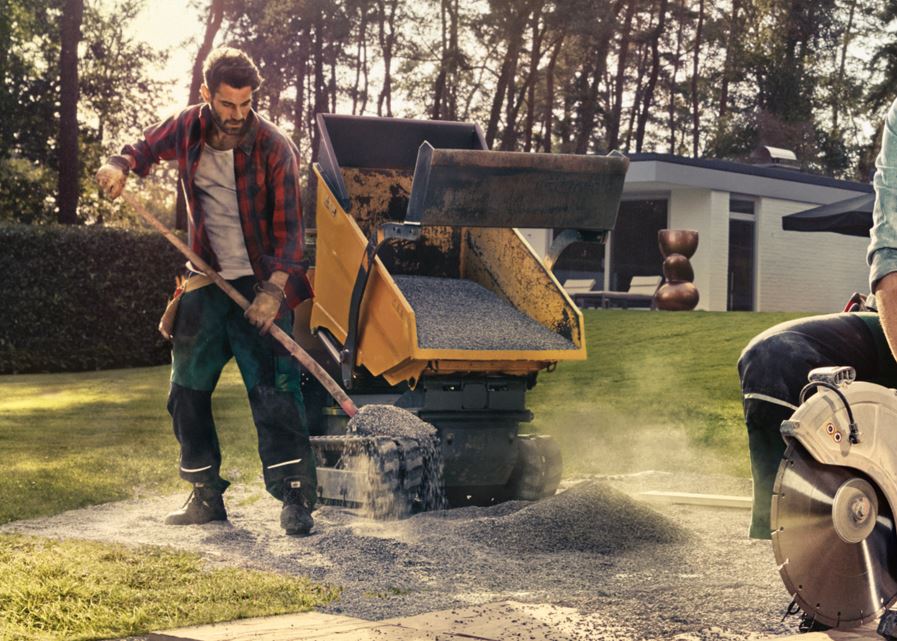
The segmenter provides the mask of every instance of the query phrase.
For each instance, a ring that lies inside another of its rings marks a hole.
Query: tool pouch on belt
[[[188,278],[180,282],[174,293],[168,303],[157,328],[166,339],[171,340],[180,299],[183,294],[206,286],[213,282],[211,278],[203,274],[194,273]]]

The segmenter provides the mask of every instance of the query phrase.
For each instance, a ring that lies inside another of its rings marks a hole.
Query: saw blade
[[[878,487],[859,471],[843,467],[819,464],[798,442],[792,442],[787,448],[775,482],[771,516],[773,549],[784,584],[803,611],[825,625],[843,628],[861,625],[876,618],[897,597],[897,542],[892,514],[887,502]]]

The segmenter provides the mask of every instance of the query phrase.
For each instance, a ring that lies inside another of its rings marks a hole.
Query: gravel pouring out
[[[421,482],[417,505],[410,505],[395,495],[391,488],[383,484],[380,471],[372,457],[377,455],[370,447],[365,451],[364,446],[355,451],[347,451],[344,456],[354,457],[353,471],[360,472],[365,481],[371,502],[366,509],[367,515],[383,518],[400,518],[407,515],[408,509],[437,510],[445,507],[446,501],[442,486],[443,464],[441,448],[436,428],[406,409],[388,405],[373,404],[360,407],[356,415],[348,422],[347,431],[362,436],[381,437],[414,441],[418,445],[414,454],[421,457]]]
[[[367,436],[386,436],[416,439],[421,442],[432,441],[437,438],[437,431],[435,427],[419,418],[410,411],[391,405],[381,405],[373,404],[360,407],[358,413],[348,422],[348,431]]]

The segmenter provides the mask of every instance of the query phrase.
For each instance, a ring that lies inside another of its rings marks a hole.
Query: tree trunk
[[[315,124],[315,118],[318,113],[326,113],[328,106],[327,94],[324,77],[324,62],[323,42],[325,37],[324,32],[324,19],[320,9],[316,14],[314,20],[314,38],[312,42],[314,97],[314,102],[310,125],[312,133],[313,149],[312,160],[317,161],[318,143],[319,133]]]
[[[549,154],[552,150],[552,141],[553,115],[555,92],[555,72],[557,60],[565,38],[565,33],[561,33],[558,38],[552,51],[546,71],[546,87],[545,108],[543,114],[543,130],[542,151]]]
[[[458,36],[460,6],[459,5],[459,0],[455,0],[450,3],[451,9],[450,14],[449,45],[450,59],[449,71],[447,75],[447,95],[448,101],[446,118],[450,120],[456,120],[458,116],[458,94],[460,54]]]
[[[330,99],[329,111],[334,114],[337,109],[337,82],[336,78],[337,70],[336,59],[337,55],[335,46],[331,46],[332,52],[329,65],[330,67],[330,77],[328,85],[328,91]]]
[[[705,0],[699,0],[699,10],[695,36],[692,70],[691,86],[692,120],[692,149],[693,157],[697,158],[699,156],[700,134],[700,106],[698,92],[698,75],[702,42],[703,26],[705,14]]]
[[[293,137],[295,143],[301,150],[301,141],[306,130],[305,97],[307,80],[306,74],[308,59],[308,29],[304,20],[297,33],[299,55],[295,67],[296,72],[295,79],[296,100],[294,108],[293,121],[294,128]],[[316,153],[313,148],[312,153]]]
[[[495,140],[495,134],[498,133],[498,121],[501,116],[501,107],[505,101],[505,92],[508,86],[508,76],[511,72],[512,60],[516,55],[513,44],[509,42],[508,49],[505,53],[505,57],[501,64],[501,70],[498,75],[498,81],[495,87],[495,94],[492,98],[492,108],[489,113],[489,121],[486,125],[486,145],[492,150],[492,144]],[[517,38],[512,37],[512,41]]]
[[[206,58],[211,49],[222,22],[224,10],[224,0],[212,0],[210,4],[206,22],[206,26],[203,39],[194,62],[187,104],[190,105],[199,103],[201,99],[200,88],[203,82],[203,66]],[[182,182],[179,175],[177,184],[175,220],[175,228],[184,232],[187,228],[187,205]]]
[[[729,99],[728,90],[729,84],[733,71],[734,59],[740,47],[739,39],[740,37],[738,16],[741,2],[741,0],[732,0],[732,11],[729,23],[729,42],[726,48],[726,53],[721,81],[720,92],[720,99],[718,111],[717,126],[717,133],[720,134],[724,128],[728,110],[728,103]]]
[[[203,67],[205,60],[212,48],[213,43],[222,23],[224,10],[224,0],[211,0],[203,39],[194,62],[191,84],[188,97],[188,104],[195,104],[201,101],[200,87],[203,82]]]
[[[314,109],[315,114],[328,112],[328,95],[324,75],[325,58],[324,60],[325,23],[323,15],[320,11],[315,17],[314,31],[315,35],[313,42],[314,68],[314,88],[315,92]]]
[[[533,131],[535,120],[535,87],[538,74],[538,68],[542,53],[541,48],[543,37],[548,28],[539,29],[539,19],[540,15],[537,11],[533,16],[532,23],[532,36],[533,44],[530,62],[530,72],[527,87],[527,109],[524,127],[524,151],[529,153],[532,149]]]
[[[512,149],[516,135],[516,88],[517,72],[519,64],[520,52],[523,45],[523,39],[522,28],[518,28],[518,24],[522,27],[522,23],[517,23],[512,28],[515,34],[520,33],[519,39],[516,39],[515,54],[510,59],[510,65],[507,74],[507,80],[505,94],[505,116],[504,120],[505,126],[501,138],[499,149],[507,151]],[[517,17],[525,20],[524,16]]]
[[[676,46],[675,53],[673,57],[673,68],[668,87],[669,99],[668,109],[669,125],[669,153],[675,154],[677,146],[676,144],[677,136],[676,107],[677,88],[676,85],[678,75],[681,65],[683,36],[685,20],[685,0],[680,0],[679,7],[679,16],[676,40]]]
[[[534,87],[538,74],[538,68],[541,57],[541,44],[544,34],[544,30],[539,28],[539,23],[541,16],[541,6],[533,12],[531,25],[532,29],[532,36],[529,67],[527,71],[527,75],[514,102],[514,106],[509,112],[507,118],[508,125],[505,130],[502,140],[501,149],[510,151],[517,148],[517,121],[520,109],[525,100],[529,95],[530,105],[527,109],[527,117],[524,134],[526,138],[531,139],[532,118],[530,116],[535,95]]]
[[[632,23],[637,3],[636,0],[630,0],[627,6],[617,57],[617,69],[614,81],[613,102],[607,128],[607,144],[609,150],[616,149],[619,144],[622,114],[622,106],[625,78],[632,31]]]
[[[622,0],[611,6],[603,18],[601,26],[596,35],[595,48],[583,66],[582,73],[583,91],[580,97],[580,105],[578,110],[579,130],[576,136],[574,148],[575,153],[582,154],[587,153],[595,126],[595,118],[599,110],[598,100],[599,96],[599,88],[605,74],[607,58],[616,25],[616,18],[622,8]]]
[[[628,123],[625,146],[626,152],[630,149],[634,132],[636,120],[644,91],[642,83],[646,72],[648,53],[649,49],[640,44],[640,49],[638,53],[638,62],[635,94],[632,108],[630,109]]]
[[[359,115],[364,115],[367,105],[369,97],[369,70],[368,59],[367,40],[366,37],[362,44],[363,58],[363,84],[362,101],[359,113]]]
[[[9,62],[9,49],[11,48],[12,28],[12,15],[9,0],[0,0],[0,78],[7,78],[7,69]],[[0,149],[7,150],[12,144],[12,140],[13,132],[8,131],[6,127],[0,127]],[[4,84],[0,89],[0,102],[4,107],[9,104],[11,88]]]
[[[434,83],[433,99],[433,107],[431,115],[432,119],[439,120],[442,114],[442,103],[444,99],[448,61],[448,29],[446,17],[447,12],[446,5],[449,0],[440,0],[440,7],[441,31],[441,51],[439,72]]]
[[[57,202],[58,208],[58,222],[66,224],[74,224],[78,222],[77,209],[80,188],[79,173],[79,133],[77,115],[77,106],[79,93],[78,72],[78,44],[81,38],[81,29],[84,7],[84,0],[65,0],[61,18],[60,41],[60,70],[59,165]]]
[[[394,51],[393,50],[396,38],[395,21],[398,0],[392,0],[389,4],[389,12],[387,16],[387,6],[385,0],[378,0],[379,16],[379,41],[384,64],[384,76],[382,89],[378,98],[377,112],[379,116],[384,116],[383,109],[385,104],[387,117],[392,117],[391,100],[391,64]],[[388,25],[390,32],[385,31]]]
[[[848,22],[846,26],[841,48],[838,74],[832,92],[832,130],[836,136],[840,133],[840,121],[841,101],[847,98],[844,94],[844,80],[846,73],[846,62],[848,46],[853,37],[852,33],[856,6],[856,0],[851,0],[850,4]]]
[[[366,68],[366,46],[365,46],[367,26],[367,5],[361,5],[361,12],[358,30],[358,38],[356,44],[355,67],[355,74],[354,83],[352,91],[352,115],[358,115],[359,98],[361,93],[360,88],[362,76],[366,79],[367,75]],[[361,71],[365,68],[364,75]]]
[[[642,109],[638,121],[636,136],[636,153],[640,153],[642,150],[646,128],[650,115],[654,91],[659,73],[660,62],[659,47],[659,40],[664,31],[667,6],[668,0],[660,0],[658,12],[657,25],[652,35],[651,42],[651,56],[652,60],[651,71],[644,95]]]

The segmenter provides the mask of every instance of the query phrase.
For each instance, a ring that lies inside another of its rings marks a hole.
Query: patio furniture
[[[628,291],[591,291],[571,293],[571,297],[576,305],[581,308],[593,308],[598,307],[602,308],[619,307],[626,309],[631,306],[648,307],[654,310],[654,295],[661,283],[662,279],[661,275],[652,275],[648,276],[636,276],[632,277]]]

